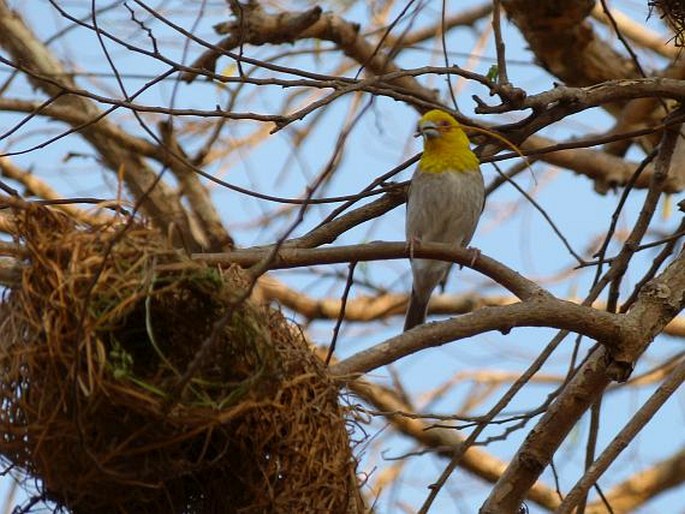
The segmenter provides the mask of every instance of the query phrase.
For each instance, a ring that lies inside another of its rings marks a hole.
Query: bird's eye
[[[445,120],[442,120],[438,122],[438,125],[441,127],[449,127],[450,125],[449,121]]]

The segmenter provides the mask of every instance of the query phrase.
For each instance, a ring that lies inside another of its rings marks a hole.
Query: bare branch
[[[269,267],[273,270],[325,264],[408,258],[410,255],[417,258],[431,258],[454,262],[471,268],[491,278],[521,299],[551,296],[536,284],[491,258],[481,254],[474,258],[473,252],[463,248],[455,248],[445,244],[429,243],[418,245],[411,249],[404,243],[378,243],[358,245],[310,249],[297,249],[268,247],[263,249],[249,249],[217,254],[194,254],[193,259],[212,264],[226,265],[237,264],[243,267],[252,266],[262,261],[265,255],[275,251]]]
[[[256,45],[291,42],[303,39],[315,39],[333,42],[340,47],[343,53],[357,62],[377,76],[399,71],[399,68],[382,54],[377,52],[374,45],[369,44],[359,32],[359,26],[346,21],[332,13],[323,13],[318,6],[302,13],[282,12],[274,15],[268,14],[255,2],[242,7],[240,20],[226,25],[222,25],[222,30],[232,34],[218,44],[219,49],[229,51],[241,44],[251,44]],[[435,101],[436,97],[434,93],[418,86],[414,77],[399,77],[391,82],[399,87],[410,91],[427,101]],[[193,66],[214,71],[216,61],[220,55],[213,49],[206,52]],[[194,76],[187,73],[183,78],[189,82]]]
[[[670,458],[658,462],[652,466],[632,476],[610,489],[605,495],[615,514],[628,514],[659,494],[672,488],[680,486],[685,480],[685,450],[681,450]],[[586,510],[587,514],[606,514],[606,508],[600,499],[588,505]]]
[[[438,453],[446,458],[452,458],[453,448],[460,446],[465,441],[456,429],[434,427],[418,419],[403,415],[399,412],[410,408],[390,391],[364,380],[359,379],[348,383],[347,387],[355,394],[381,411],[387,412],[386,418],[390,421],[395,429],[414,439],[426,447],[435,449]],[[460,463],[461,468],[488,482],[495,483],[507,464],[482,449],[471,447],[465,453]],[[554,491],[538,481],[528,492],[528,499],[549,510],[555,509],[560,504],[560,499]]]
[[[607,447],[566,496],[556,512],[560,514],[570,514],[574,509],[580,499],[607,469],[620,453],[642,429],[682,383],[685,378],[685,361],[680,364],[649,399],[636,413],[627,424]],[[685,468],[680,472],[680,481],[685,477]]]
[[[579,418],[606,388],[612,380],[628,378],[633,363],[646,349],[654,338],[685,306],[685,254],[681,253],[659,276],[646,285],[633,308],[623,317],[622,339],[612,353],[605,347],[597,348],[581,367],[533,430],[529,434],[508,468],[491,492],[482,509],[483,514],[514,513],[519,507],[525,492],[549,463],[554,453]],[[639,241],[646,228],[644,221],[650,219],[662,185],[667,176],[677,132],[670,131],[665,133],[655,175],[641,217],[631,235]],[[628,260],[618,259],[604,278],[604,282],[611,280],[611,276],[622,273]],[[625,259],[632,257],[630,247],[624,246]]]

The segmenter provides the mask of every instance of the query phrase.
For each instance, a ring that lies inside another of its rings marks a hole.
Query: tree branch
[[[395,394],[379,386],[364,380],[360,379],[348,383],[347,387],[354,393],[380,411],[385,412],[384,416],[393,426],[397,430],[428,448],[434,448],[438,454],[446,458],[452,458],[454,449],[463,443],[464,439],[456,429],[435,427],[419,419],[412,418],[400,413],[409,409],[408,405],[399,400]],[[461,468],[490,483],[494,483],[506,467],[506,463],[498,459],[480,448],[470,447],[465,453],[459,464]],[[561,503],[557,492],[537,481],[528,492],[528,499],[549,510],[553,510]]]
[[[682,383],[685,378],[685,362],[682,362],[669,376],[657,390],[637,412],[589,468],[564,499],[556,512],[560,514],[571,514],[578,502],[596,482],[618,456],[630,443]]]
[[[267,255],[276,250],[270,263],[269,269],[288,269],[315,265],[409,258],[430,258],[453,262],[473,269],[491,278],[522,300],[530,299],[534,297],[552,297],[544,289],[497,261],[481,253],[476,256],[468,249],[454,247],[446,244],[432,243],[424,243],[411,249],[406,243],[373,242],[367,244],[309,249],[299,249],[266,247],[257,249],[238,250],[230,253],[206,254],[193,254],[193,259],[216,265],[226,265],[237,264],[243,267],[248,267],[257,264]]]
[[[629,514],[642,505],[659,494],[682,484],[685,480],[685,450],[681,450],[670,458],[663,460],[644,470],[630,477],[626,480],[610,489],[605,495],[606,499],[616,514]],[[597,500],[587,506],[586,514],[606,514],[606,508],[603,501]]]
[[[571,380],[537,425],[529,434],[505,473],[493,489],[481,510],[482,514],[495,514],[515,513],[521,503],[526,491],[549,463],[551,457],[579,418],[608,385],[616,374],[616,366],[623,367],[622,363],[617,363],[606,348],[602,347],[593,353]],[[657,277],[644,288],[632,310],[624,317],[622,331],[623,337],[620,343],[620,358],[623,363],[635,361],[664,327],[685,305],[685,254],[681,254]]]

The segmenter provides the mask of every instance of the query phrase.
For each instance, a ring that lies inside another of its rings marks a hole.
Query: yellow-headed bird
[[[408,195],[406,223],[406,237],[410,245],[425,242],[440,242],[467,247],[474,233],[484,205],[484,183],[477,156],[470,150],[470,142],[457,121],[449,114],[440,110],[431,110],[422,116],[418,124],[418,133],[423,137],[424,151],[412,179]],[[425,322],[428,302],[433,290],[445,277],[451,265],[447,262],[422,259],[412,259],[413,286],[404,327],[405,331]]]

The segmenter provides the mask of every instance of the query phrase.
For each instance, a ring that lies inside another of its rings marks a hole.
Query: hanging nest
[[[335,386],[300,334],[277,311],[239,300],[249,283],[239,269],[217,270],[198,264],[170,249],[157,232],[140,224],[118,229],[80,227],[64,215],[44,208],[32,207],[18,213],[19,242],[26,248],[21,284],[10,291],[2,303],[2,338],[0,342],[0,454],[7,465],[39,480],[42,495],[57,507],[79,514],[228,513],[356,512],[358,494],[344,416]],[[204,341],[211,339],[210,358],[201,364],[183,389],[179,385]]]

